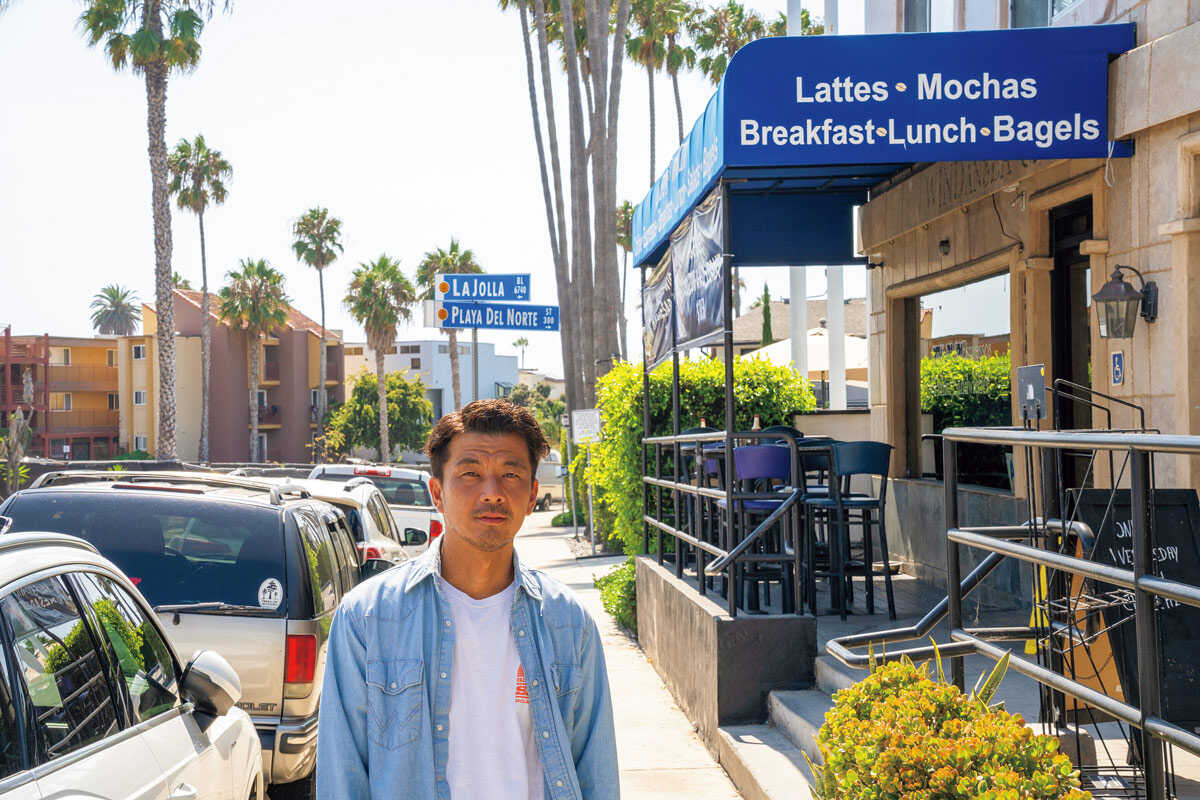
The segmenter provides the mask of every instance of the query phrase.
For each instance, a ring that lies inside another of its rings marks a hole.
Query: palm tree
[[[181,138],[167,162],[171,175],[170,192],[175,195],[179,208],[190,210],[197,215],[199,223],[202,275],[201,298],[201,356],[202,364],[201,397],[201,423],[199,445],[199,461],[206,464],[209,459],[209,425],[211,350],[210,298],[207,279],[204,213],[210,203],[217,205],[222,204],[227,196],[225,181],[231,176],[232,168],[219,151],[208,148],[202,135],[197,135],[193,143]],[[185,279],[179,288],[192,289]]]
[[[657,175],[655,163],[655,114],[654,73],[663,67],[666,52],[663,42],[665,35],[665,23],[663,11],[664,0],[635,0],[632,4],[631,21],[635,27],[633,33],[626,42],[626,50],[631,60],[645,68],[647,72],[649,88],[650,183],[652,186]]]
[[[134,291],[114,283],[103,287],[93,298],[90,307],[92,309],[91,320],[93,327],[99,334],[123,336],[134,334],[141,315],[137,297]]]
[[[417,269],[417,284],[421,292],[421,300],[432,300],[435,295],[435,283],[437,274],[476,274],[484,272],[476,261],[473,251],[461,248],[457,239],[452,238],[448,249],[438,248],[425,254]],[[449,344],[452,379],[452,390],[455,410],[463,406],[461,391],[457,330],[453,328],[448,328]],[[473,329],[473,345],[477,347],[477,331]]]
[[[265,334],[286,323],[288,298],[284,292],[284,276],[269,266],[265,260],[241,259],[240,269],[227,273],[228,285],[219,289],[219,316],[233,327],[240,327],[246,332],[250,366],[249,389],[250,431],[250,462],[258,462],[260,458],[258,447],[258,393],[260,377],[261,340]]]
[[[627,321],[625,312],[626,292],[628,281],[628,260],[632,251],[632,219],[635,208],[631,201],[626,200],[616,209],[616,220],[617,242],[622,251],[623,260],[622,264],[619,324],[619,340],[622,357],[626,360],[630,358],[628,350],[627,337]]]
[[[161,459],[174,459],[176,455],[175,367],[174,314],[171,259],[172,245],[167,173],[167,150],[165,141],[167,84],[170,71],[188,71],[197,65],[201,51],[198,39],[205,20],[211,16],[217,0],[86,0],[80,22],[89,46],[103,43],[106,54],[114,69],[130,68],[144,78],[147,98],[147,124],[152,192],[152,206],[155,252],[155,292],[158,321],[156,334],[159,358],[159,425],[156,456]],[[225,0],[224,7],[229,8],[233,0]]]
[[[355,270],[343,304],[351,314],[365,329],[368,346],[375,354],[377,379],[380,446],[380,458],[383,463],[390,461],[391,452],[388,425],[389,419],[386,397],[386,377],[384,371],[384,354],[395,344],[397,327],[401,321],[411,321],[413,304],[417,301],[413,285],[401,271],[399,262],[381,254],[374,262],[363,263]]]
[[[298,259],[317,270],[319,279],[321,320],[321,334],[319,364],[318,418],[323,426],[327,402],[326,386],[327,374],[327,353],[323,272],[343,251],[341,240],[341,220],[329,215],[328,210],[322,207],[311,208],[293,224],[293,252]]]
[[[190,284],[190,280],[185,277],[178,272],[173,272],[172,277],[172,286],[174,289],[189,290],[193,290],[193,286]]]
[[[524,357],[526,348],[529,346],[529,340],[524,335],[513,342],[513,346],[517,348],[521,351],[521,368],[524,369]]]
[[[754,40],[767,35],[767,28],[761,16],[752,10],[748,11],[735,0],[729,0],[725,5],[714,8],[704,15],[697,15],[689,21],[688,26],[698,50],[703,54],[698,61],[701,71],[715,85],[719,84],[731,58],[742,47]]]
[[[684,44],[680,38],[682,33],[699,12],[684,0],[659,0],[662,4],[662,22],[665,39],[665,67],[671,78],[676,110],[678,139],[681,144],[684,138],[683,117],[678,78],[678,74],[681,68],[694,69],[696,61],[695,49]]]

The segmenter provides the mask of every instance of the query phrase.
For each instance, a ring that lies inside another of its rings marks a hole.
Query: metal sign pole
[[[478,346],[478,328],[472,328],[472,395],[474,402],[480,399],[479,385],[479,369]]]
[[[573,460],[572,449],[572,434],[570,422],[570,411],[565,415],[567,422],[566,426],[567,449],[567,471],[573,533],[574,539],[578,542],[579,536],[577,521],[576,500],[574,488],[572,464]]]
[[[594,523],[593,502],[593,489],[592,482],[589,475],[588,484],[588,529],[591,548],[591,555],[595,556],[596,552]],[[587,450],[587,464],[590,471],[590,443]]]

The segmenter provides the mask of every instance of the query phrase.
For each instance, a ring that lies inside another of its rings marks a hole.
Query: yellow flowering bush
[[[1091,795],[1079,789],[1078,774],[1054,737],[1035,735],[1019,716],[987,704],[1003,672],[993,673],[981,693],[965,694],[943,680],[930,680],[923,665],[920,669],[907,659],[875,668],[865,680],[834,694],[834,703],[817,737],[824,764],[814,767],[814,796],[823,800],[946,800],[969,797],[973,800],[1088,800]]]

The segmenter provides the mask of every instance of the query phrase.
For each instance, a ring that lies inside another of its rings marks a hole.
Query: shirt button
[[[395,682],[391,682],[390,684],[390,688],[394,690],[397,688],[398,684]]]
[[[564,785],[562,780],[557,780],[555,786],[556,784],[556,787],[560,788]]]
[[[526,635],[524,629],[523,629],[519,631],[519,635],[520,637],[524,637]]]
[[[444,781],[444,776],[438,774],[437,779],[439,782]],[[560,784],[561,786],[561,781]]]
[[[444,622],[444,623],[446,627],[450,627],[451,625],[451,620],[447,618]]]
[[[548,739],[549,737],[549,733],[548,731],[544,731],[543,730],[542,735],[544,739]]]
[[[443,672],[440,675],[441,679],[443,679],[443,680],[447,678],[447,673]]]
[[[538,679],[533,679],[532,682],[532,686],[536,687],[540,684],[539,683]]]
[[[443,730],[443,726],[442,724],[438,724],[436,727],[437,731],[439,731],[439,732]]]

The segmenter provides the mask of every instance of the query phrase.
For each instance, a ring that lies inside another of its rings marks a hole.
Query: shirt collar
[[[446,534],[444,534],[433,541],[425,552],[412,561],[413,567],[404,588],[406,592],[414,589],[426,579],[435,578],[441,574],[441,546]],[[514,574],[520,587],[535,600],[541,601],[542,596],[540,587],[531,571],[522,566],[515,548],[513,554]]]

